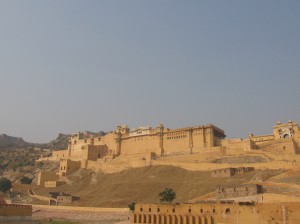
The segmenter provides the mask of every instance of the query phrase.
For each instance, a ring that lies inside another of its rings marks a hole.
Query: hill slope
[[[130,202],[149,203],[159,203],[158,194],[167,187],[172,188],[177,194],[177,198],[174,202],[186,202],[191,199],[195,198],[213,191],[220,185],[232,185],[244,183],[257,177],[261,171],[256,171],[234,176],[231,178],[211,178],[211,172],[189,171],[177,167],[167,166],[150,166],[147,167],[131,169],[118,173],[111,174],[97,173],[85,170],[80,170],[69,176],[71,184],[66,184],[56,188],[35,190],[37,194],[48,196],[48,191],[60,191],[78,196],[80,196],[80,200],[75,203],[79,206],[121,207],[126,207]]]

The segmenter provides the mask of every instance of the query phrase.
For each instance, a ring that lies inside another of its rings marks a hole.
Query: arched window
[[[226,214],[230,214],[230,208],[226,208],[225,213]]]

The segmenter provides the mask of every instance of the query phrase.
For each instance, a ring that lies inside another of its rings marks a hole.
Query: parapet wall
[[[93,161],[86,161],[85,166],[80,168],[92,169],[90,170],[101,171],[107,173],[113,173],[120,172],[127,169],[132,168],[143,167],[151,165],[163,165],[180,167],[181,168],[192,171],[212,171],[218,169],[237,168],[246,167],[250,167],[257,170],[276,169],[274,170],[281,169],[300,169],[300,164],[296,162],[287,162],[279,161],[263,163],[225,163],[227,164],[198,162],[192,159],[191,162],[182,162],[188,159],[184,160],[185,157],[180,158],[180,162],[176,162],[176,157],[172,158],[164,159],[153,160],[141,159],[129,159],[131,158],[123,159],[116,159],[107,161],[103,160]]]
[[[198,163],[176,162],[172,162],[160,160],[153,160],[152,162],[151,160],[151,165],[164,165],[175,166],[180,167],[187,170],[196,171],[211,171],[217,169],[233,168],[246,167],[250,166],[256,169],[262,170],[269,169],[295,169],[300,168],[300,164],[296,162],[284,162],[280,161],[263,163],[242,163],[238,164],[234,163],[227,164],[209,163]]]
[[[0,210],[0,217],[9,217],[18,216],[16,217],[23,216],[31,216],[32,214],[32,206],[30,205],[11,204],[6,204],[5,200],[2,198],[1,197]]]

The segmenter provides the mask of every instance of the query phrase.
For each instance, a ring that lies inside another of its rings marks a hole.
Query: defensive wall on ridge
[[[296,162],[287,162],[279,161],[263,163],[232,163],[224,164],[226,163],[221,164],[217,163],[199,163],[177,162],[171,162],[159,160],[153,160],[152,162],[151,160],[151,165],[167,165],[180,167],[187,170],[196,171],[211,171],[217,169],[233,168],[246,167],[250,166],[255,168],[256,170],[277,169],[300,169],[300,164]]]

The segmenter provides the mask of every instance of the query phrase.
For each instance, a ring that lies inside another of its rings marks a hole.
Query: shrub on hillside
[[[31,184],[32,183],[32,179],[29,178],[25,176],[24,176],[20,178],[20,183],[23,184]]]
[[[130,204],[128,204],[128,206],[130,210],[130,211],[134,211],[135,209],[135,204],[137,204],[133,202]]]
[[[0,178],[0,190],[1,192],[5,192],[9,190],[12,186],[12,183],[9,179],[5,178]]]
[[[176,194],[174,190],[170,188],[165,188],[165,190],[159,193],[159,195],[160,199],[159,199],[161,203],[170,203],[176,198]]]

